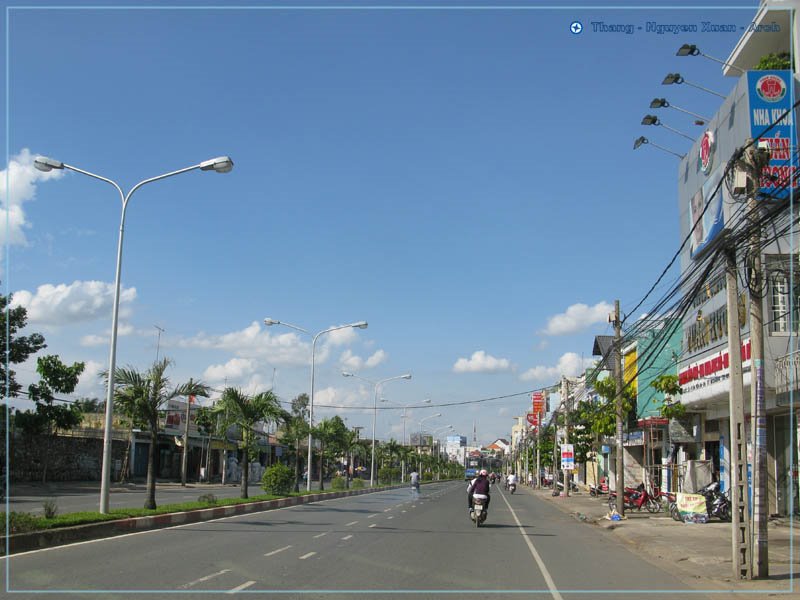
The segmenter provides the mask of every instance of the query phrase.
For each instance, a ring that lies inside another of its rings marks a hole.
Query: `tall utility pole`
[[[188,449],[188,439],[191,405],[194,396],[188,396],[187,400],[184,431],[183,438],[183,447],[181,471],[181,485],[185,487],[187,480]],[[189,379],[189,385],[191,386],[193,380]]]
[[[732,530],[732,558],[734,577],[738,579],[752,579],[752,555],[749,502],[746,467],[746,445],[744,431],[744,415],[742,365],[738,297],[737,270],[735,249],[731,247],[726,249],[726,274],[728,329],[728,348],[730,368],[729,402],[730,420],[730,455]]]
[[[569,430],[570,426],[569,419],[570,408],[569,397],[569,384],[565,376],[562,375],[561,382],[561,394],[564,407],[565,421],[565,431],[564,444],[569,444]],[[563,476],[564,492],[565,496],[569,497],[569,488],[571,471],[563,468]]]
[[[752,232],[750,243],[751,263],[745,267],[751,269],[749,292],[751,356],[751,432],[753,511],[754,530],[753,559],[755,575],[761,579],[769,576],[768,546],[768,516],[766,482],[767,477],[766,420],[764,386],[763,295],[764,278],[762,273],[761,252],[761,227],[757,226],[760,206],[756,198],[760,185],[762,169],[769,163],[770,153],[766,148],[758,148],[748,139],[748,147],[736,164],[747,176],[748,210]]]
[[[616,510],[620,515],[624,515],[624,464],[623,431],[623,411],[624,407],[623,396],[623,371],[622,366],[620,304],[619,300],[615,300],[614,314],[612,318],[615,332],[615,337],[613,357],[614,365],[614,373],[616,385],[616,444],[617,448],[616,459],[616,475],[615,480],[616,494]]]

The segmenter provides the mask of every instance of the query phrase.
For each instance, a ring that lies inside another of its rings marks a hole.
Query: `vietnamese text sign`
[[[574,448],[572,444],[561,444],[561,470],[574,470],[575,466],[574,455]]]

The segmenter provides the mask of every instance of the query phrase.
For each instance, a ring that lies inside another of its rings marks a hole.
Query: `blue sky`
[[[128,210],[123,261],[123,303],[117,364],[146,368],[156,356],[157,325],[164,328],[159,351],[174,360],[173,381],[200,378],[218,388],[226,383],[254,391],[272,386],[285,401],[309,389],[310,339],[287,328],[263,326],[267,316],[314,331],[365,319],[370,328],[321,337],[317,350],[316,403],[342,407],[317,411],[370,429],[372,402],[371,386],[340,375],[343,368],[374,381],[410,372],[413,379],[388,383],[382,395],[394,403],[415,404],[429,397],[434,408],[414,410],[410,422],[441,411],[425,424],[470,436],[474,420],[482,444],[509,435],[513,415],[525,414],[527,396],[444,409],[434,405],[520,393],[556,383],[562,372],[573,376],[590,357],[594,335],[611,333],[605,318],[615,298],[633,309],[678,248],[677,159],[652,147],[631,150],[638,135],[682,153],[691,143],[667,131],[639,125],[654,96],[711,117],[721,100],[690,87],[660,85],[668,71],[727,95],[734,85],[712,61],[674,56],[681,43],[696,43],[706,54],[727,58],[740,34],[594,33],[590,23],[747,23],[755,10],[710,9],[372,10],[262,10],[255,5],[234,10],[8,9],[7,166],[3,195],[8,214],[3,283],[29,311],[31,331],[42,331],[52,353],[88,363],[79,394],[104,397],[97,373],[107,367],[111,300],[120,204],[113,187],[74,172],[44,175],[32,169],[32,157],[40,153],[118,181],[126,190],[143,179],[228,154],[236,163],[231,174],[192,172],[147,185],[135,193]],[[378,438],[401,437],[402,423],[396,410],[379,413]],[[698,137],[702,132],[686,114],[660,109],[662,122]],[[35,365],[20,366],[20,382],[30,383]],[[580,36],[569,31],[575,19],[585,24]]]

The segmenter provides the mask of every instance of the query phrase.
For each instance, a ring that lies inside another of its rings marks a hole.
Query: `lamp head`
[[[272,319],[273,318],[265,318],[264,321],[265,326],[271,326],[280,324],[280,321]]]
[[[342,376],[347,377],[353,377],[354,375],[354,374],[349,372],[343,371],[342,372]]]
[[[684,44],[677,50],[676,56],[695,56],[700,54],[700,52],[696,45],[690,44]]]
[[[412,378],[412,375],[409,373],[401,376],[400,378],[405,379],[407,380]]]
[[[200,163],[200,170],[206,171],[213,170],[219,173],[226,173],[231,171],[234,163],[230,157],[224,156],[214,158]]]
[[[47,157],[41,156],[37,156],[34,161],[34,165],[37,170],[44,172],[48,172],[54,169],[63,169],[64,167],[63,163]]]
[[[634,150],[639,148],[641,145],[649,143],[649,141],[646,137],[642,136],[639,137],[639,138],[635,140],[634,146]]]
[[[651,101],[650,106],[650,108],[659,108],[668,107],[670,106],[668,101],[664,98],[655,98]]]
[[[642,120],[641,124],[644,125],[660,125],[660,122],[657,116],[653,115],[645,115],[645,116]]]
[[[351,327],[361,329],[365,329],[368,327],[368,323],[365,321],[361,321],[351,325]]]
[[[681,84],[684,80],[679,73],[669,73],[662,82],[662,85]]]

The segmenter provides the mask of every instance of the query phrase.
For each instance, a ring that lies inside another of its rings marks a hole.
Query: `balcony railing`
[[[792,396],[792,392],[797,393],[800,388],[800,351],[795,351],[776,359],[775,366],[777,404],[783,406],[789,405]]]

